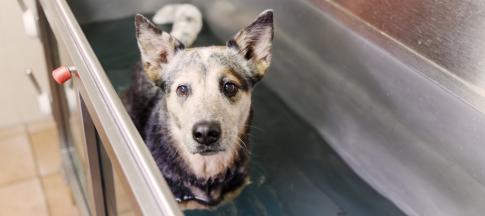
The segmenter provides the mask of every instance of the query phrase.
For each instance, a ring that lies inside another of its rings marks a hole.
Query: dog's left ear
[[[227,42],[227,46],[238,49],[241,55],[251,63],[249,64],[253,64],[255,69],[254,80],[257,81],[262,78],[269,67],[271,60],[271,51],[273,36],[273,10],[266,10],[259,15],[252,23],[238,32],[233,39]]]
[[[141,14],[136,14],[135,19],[136,35],[139,49],[140,49],[144,69],[150,79],[155,82],[159,82],[162,76],[162,70],[165,65],[168,64],[177,51],[183,49],[184,45],[174,37],[168,33],[162,31]]]

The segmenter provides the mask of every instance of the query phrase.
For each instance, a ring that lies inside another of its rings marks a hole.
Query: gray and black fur
[[[242,30],[224,46],[186,49],[178,40],[157,28],[141,15],[136,16],[137,37],[143,60],[136,67],[131,86],[123,97],[127,110],[176,198],[179,202],[194,201],[205,206],[214,206],[220,203],[228,193],[238,190],[248,182],[249,141],[248,137],[252,114],[250,100],[252,87],[261,79],[268,68],[271,58],[270,52],[273,35],[273,13],[269,10],[264,12],[251,24]],[[202,120],[218,121],[222,128],[220,140],[212,146],[206,147],[193,141],[186,133],[193,125]],[[236,83],[238,90],[235,95],[228,96],[225,92],[226,82]],[[181,84],[176,82],[181,82],[190,87],[190,93],[179,96],[179,88]],[[208,163],[201,167],[199,163]],[[226,153],[232,155],[224,157]]]
[[[178,201],[196,200],[190,189],[184,186],[188,184],[193,185],[208,193],[216,188],[220,188],[223,194],[234,190],[244,184],[248,174],[246,167],[248,156],[243,148],[240,151],[241,157],[238,158],[233,166],[215,178],[207,179],[203,179],[199,178],[189,171],[185,163],[177,152],[170,140],[170,132],[165,124],[167,120],[167,113],[165,101],[163,99],[164,93],[161,88],[155,85],[148,78],[141,65],[137,65],[135,71],[133,78],[134,83],[124,95],[124,101],[130,116],[145,142],[172,191]],[[208,200],[197,200],[197,201],[210,206],[218,204],[224,197],[212,197]],[[251,118],[249,116],[246,130],[241,138],[245,143],[249,143],[248,137]]]

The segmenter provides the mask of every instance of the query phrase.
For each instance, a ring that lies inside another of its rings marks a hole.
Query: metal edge
[[[82,130],[83,138],[82,136],[84,151],[86,152],[87,160],[87,167],[86,172],[88,173],[87,178],[87,188],[89,195],[89,201],[90,211],[92,215],[103,215],[106,213],[105,196],[103,188],[103,175],[101,167],[99,144],[97,142],[96,134],[96,130],[92,120],[88,112],[84,101],[80,95],[78,95],[79,100],[81,120]]]
[[[158,215],[182,215],[167,185],[153,159],[127,113],[83,33],[65,0],[39,0],[57,39],[65,46],[78,71],[79,83],[79,89],[81,94],[86,101],[87,108],[102,139],[111,161],[122,173],[122,177],[126,182],[143,214]]]

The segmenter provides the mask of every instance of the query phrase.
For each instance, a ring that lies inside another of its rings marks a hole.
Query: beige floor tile
[[[55,128],[56,126],[54,121],[52,117],[47,117],[42,119],[41,119],[29,122],[28,124],[27,122],[27,131],[30,133],[35,133],[46,129]]]
[[[62,216],[67,215],[71,216],[80,215],[74,201],[69,187],[67,183],[64,179],[60,174],[54,174],[48,176],[42,177],[42,182],[44,186],[45,194],[50,213],[51,216]]]
[[[131,211],[126,211],[118,214],[120,215],[118,216],[135,216],[135,214]]]
[[[45,176],[53,173],[57,173],[60,169],[61,165],[61,157],[60,153],[58,136],[55,127],[50,127],[30,133],[30,137],[37,164],[38,169],[41,176]]]
[[[0,215],[25,216],[47,216],[48,214],[47,208],[43,194],[40,182],[37,178],[29,180],[18,182],[19,183],[10,184],[0,188]]]
[[[2,185],[16,181],[20,180],[24,180],[36,176],[35,166],[31,147],[28,138],[26,134],[20,133],[20,134],[9,136],[4,138],[0,140],[0,185]]]
[[[12,125],[14,126],[2,127],[0,129],[0,140],[6,139],[14,136],[18,136],[27,133],[24,125]]]

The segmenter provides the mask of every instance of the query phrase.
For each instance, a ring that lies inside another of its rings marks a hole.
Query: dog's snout
[[[193,130],[193,139],[199,143],[199,144],[206,145],[210,145],[218,141],[220,137],[221,133],[220,123],[214,122],[203,121],[194,125]]]

